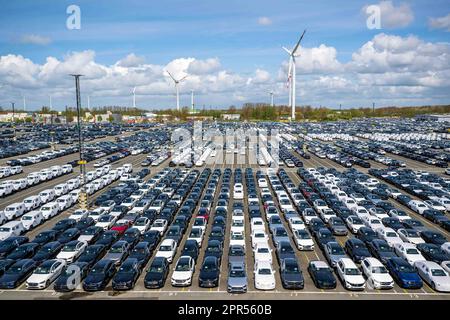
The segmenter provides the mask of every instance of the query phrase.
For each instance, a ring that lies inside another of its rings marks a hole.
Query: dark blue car
[[[405,259],[398,257],[387,259],[386,266],[389,271],[391,275],[399,286],[403,288],[410,289],[419,289],[423,287],[423,283],[416,269],[408,263]]]

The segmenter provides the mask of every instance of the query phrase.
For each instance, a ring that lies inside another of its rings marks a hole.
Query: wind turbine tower
[[[300,55],[296,53],[298,52],[297,51],[303,38],[306,31],[306,29],[305,29],[301,36],[299,40],[292,50],[290,50],[285,47],[282,48],[289,54],[289,59],[288,81],[290,92],[291,115],[291,120],[294,121],[295,119],[296,96],[296,59],[294,59]]]
[[[166,70],[166,71],[174,82],[175,87],[176,91],[176,108],[178,112],[180,110],[179,99],[179,88],[178,86],[180,82],[184,80],[187,76],[187,75],[179,79],[175,79],[170,72]]]
[[[132,93],[133,95],[133,108],[136,108],[136,97],[135,93],[136,91],[136,87],[133,87]]]
[[[191,112],[194,113],[194,90],[191,90]]]
[[[271,107],[274,107],[274,93],[275,92],[271,91],[268,93],[270,94],[271,102]]]

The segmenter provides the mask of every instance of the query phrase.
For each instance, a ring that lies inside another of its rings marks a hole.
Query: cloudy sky
[[[276,104],[287,104],[288,92],[286,88],[288,57],[280,46],[293,47],[303,29],[307,29],[297,61],[297,105],[357,107],[372,105],[417,105],[450,103],[450,8],[448,0],[370,1],[233,0],[221,1],[202,0],[128,1],[104,0],[75,1],[55,0],[2,1],[0,15],[0,105],[6,107],[13,100],[20,109],[25,96],[27,109],[35,109],[48,104],[51,95],[54,108],[62,110],[65,105],[75,105],[74,82],[67,74],[81,72],[82,103],[86,105],[89,94],[91,106],[114,105],[131,106],[132,90],[136,86],[137,106],[149,109],[175,107],[174,85],[164,70],[169,70],[176,78],[188,76],[180,85],[181,105],[190,105],[190,91],[195,90],[196,106],[200,108],[238,106],[245,102],[269,102],[269,91],[274,91]],[[66,23],[69,16],[66,9],[75,2],[81,10],[80,29],[68,29]],[[366,7],[378,4],[381,24],[379,29],[368,29]]]

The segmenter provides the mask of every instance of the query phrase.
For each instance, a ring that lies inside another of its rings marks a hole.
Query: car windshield
[[[236,234],[232,234],[231,239],[234,240],[240,240],[244,239],[244,235],[240,233]]]
[[[169,245],[164,245],[160,246],[160,251],[172,251],[172,247]]]
[[[135,226],[144,226],[146,225],[146,221],[142,219],[143,220],[140,220],[136,221]]]
[[[262,268],[258,270],[258,274],[263,275],[270,275],[272,273],[270,269],[268,268]]]
[[[220,248],[217,246],[208,246],[207,249],[208,252],[220,252]]]
[[[398,266],[399,271],[405,273],[415,273],[415,271],[414,267],[413,267],[408,264],[406,264]]]
[[[215,264],[209,263],[207,263],[203,265],[202,269],[206,271],[216,271],[217,268]]]
[[[197,237],[201,236],[201,230],[199,229],[192,229],[190,235],[192,237]]]
[[[269,251],[269,249],[267,248],[258,248],[258,253],[268,253]]]
[[[161,222],[155,222],[153,225],[153,227],[162,227],[165,225]]]
[[[386,274],[388,273],[387,269],[383,266],[378,266],[376,267],[372,267],[372,273],[379,274]]]
[[[332,247],[331,252],[334,255],[343,255],[345,254],[343,249],[340,247]]]
[[[444,277],[447,276],[445,272],[443,271],[445,270],[437,269],[432,269],[431,272],[432,276]]]
[[[348,275],[358,275],[360,274],[358,269],[356,268],[346,268],[345,270],[345,274]]]
[[[231,248],[230,252],[229,250],[229,255],[234,256],[241,256],[245,254],[243,250],[240,248]]]
[[[34,272],[36,274],[48,274],[50,272],[50,268],[52,267],[41,266],[37,268]]]
[[[387,245],[382,244],[380,245],[379,246],[379,251],[382,252],[392,252],[393,250],[392,248]]]
[[[162,266],[158,265],[154,266],[155,265],[152,265],[149,270],[149,272],[156,273],[161,273],[165,270],[164,269]]]
[[[411,249],[407,249],[406,252],[408,254],[419,254],[419,252],[414,248],[409,248]]]
[[[95,274],[103,274],[104,270],[104,268],[100,267],[95,267],[95,265],[93,269],[92,269],[90,273]]]
[[[124,264],[119,268],[119,272],[122,273],[132,273],[134,272],[134,268],[133,264]]]
[[[240,278],[245,277],[245,271],[241,270],[231,270],[229,276],[231,277]]]
[[[110,253],[122,253],[123,251],[123,247],[113,247],[110,249]]]
[[[287,264],[285,267],[285,272],[288,273],[299,273],[299,269],[297,265],[293,264]]]
[[[182,262],[178,263],[176,267],[176,271],[189,271],[190,269],[189,263],[187,262]]]
[[[394,232],[386,232],[386,236],[392,238],[398,237],[396,236],[398,235]]]
[[[76,244],[67,244],[69,245],[65,245],[63,249],[62,250],[62,251],[67,252],[71,252],[76,250]]]

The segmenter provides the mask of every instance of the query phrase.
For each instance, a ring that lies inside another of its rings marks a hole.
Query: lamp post
[[[83,140],[81,126],[81,108],[80,93],[80,89],[79,78],[83,75],[77,74],[70,74],[75,78],[76,94],[77,115],[77,119],[79,150],[79,159],[78,163],[80,166],[80,174],[81,186],[80,191],[79,202],[80,208],[84,210],[88,208],[87,199],[87,195],[85,189],[85,170],[86,160],[83,159]]]

